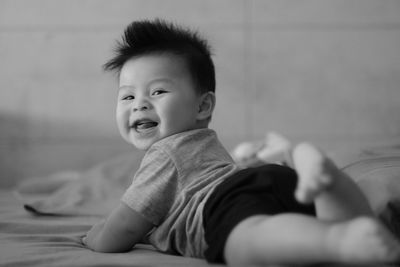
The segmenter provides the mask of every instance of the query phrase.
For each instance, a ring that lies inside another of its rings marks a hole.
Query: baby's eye
[[[158,95],[168,92],[166,90],[162,89],[157,89],[153,91],[152,95]]]
[[[126,95],[128,96],[124,96],[120,99],[125,100],[133,100],[134,98],[134,96],[132,95]]]

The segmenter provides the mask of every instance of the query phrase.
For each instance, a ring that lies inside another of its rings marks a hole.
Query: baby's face
[[[200,97],[196,92],[190,74],[187,69],[184,61],[180,57],[169,54],[157,54],[155,55],[146,55],[131,59],[125,63],[120,73],[118,98],[116,114],[117,123],[120,133],[125,140],[140,149],[146,150],[155,142],[168,136],[181,132],[198,128],[197,118],[200,101]]]

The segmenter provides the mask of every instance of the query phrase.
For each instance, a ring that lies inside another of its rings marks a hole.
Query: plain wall
[[[101,65],[111,57],[115,42],[121,35],[125,26],[133,20],[158,17],[184,24],[201,32],[210,42],[213,48],[217,74],[217,106],[211,127],[217,130],[222,141],[230,149],[240,141],[262,138],[266,132],[272,130],[280,132],[295,140],[306,139],[323,143],[327,140],[356,140],[400,135],[400,1],[388,0],[188,0],[0,0],[0,186],[9,186],[26,177],[38,176],[65,169],[82,170],[95,163],[133,149],[119,138],[114,119],[114,113],[117,89],[116,77],[102,71]]]

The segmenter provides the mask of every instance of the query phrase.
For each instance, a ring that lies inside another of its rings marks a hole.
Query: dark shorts
[[[314,205],[304,205],[297,202],[294,197],[294,192],[297,181],[297,176],[294,170],[288,167],[272,164],[268,164],[260,167],[241,170],[227,179],[217,186],[207,201],[204,208],[203,215],[204,221],[205,237],[208,247],[205,253],[206,261],[213,263],[225,263],[224,254],[224,250],[225,244],[230,233],[237,224],[250,216],[263,214],[272,215],[288,212],[305,214],[315,216],[315,209]]]

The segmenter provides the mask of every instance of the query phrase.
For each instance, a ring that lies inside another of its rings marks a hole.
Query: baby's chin
[[[137,149],[142,151],[146,151],[151,147],[154,142],[136,142],[131,140],[127,142],[129,143],[135,147]]]
[[[136,148],[136,149],[144,151],[148,150],[148,148],[153,144],[145,144],[142,142],[137,142],[133,140],[127,136],[122,136],[125,141],[129,144]]]
[[[128,143],[135,147],[136,149],[144,151],[148,150],[152,145],[152,144],[156,142],[158,140],[139,140],[133,137],[131,134],[127,133],[128,134],[121,134],[121,137]]]
[[[145,145],[147,146],[143,145],[134,145],[135,148],[142,151],[147,151],[152,145],[152,144],[150,145]]]
[[[130,143],[136,148],[139,150],[143,151],[147,151],[151,146],[159,140],[160,139],[156,139],[156,140],[137,141],[132,141],[128,143]]]

